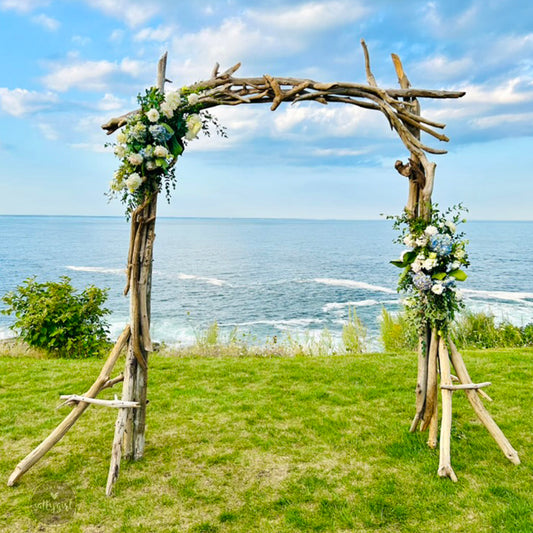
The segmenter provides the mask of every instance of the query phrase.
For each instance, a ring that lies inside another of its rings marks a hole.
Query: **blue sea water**
[[[327,328],[337,340],[353,306],[368,329],[372,349],[379,348],[379,319],[382,307],[395,311],[399,309],[400,298],[395,289],[399,271],[388,262],[399,255],[401,248],[391,242],[395,236],[389,221],[342,221],[243,219],[161,218],[157,221],[152,300],[152,338],[171,344],[194,342],[197,334],[216,319],[225,335],[235,328],[252,342],[262,343],[269,338],[313,336]],[[124,219],[112,217],[72,217],[0,216],[0,294],[13,289],[27,277],[35,275],[39,281],[55,280],[64,275],[71,277],[75,286],[82,288],[90,284],[109,288],[108,306],[111,310],[111,333],[116,336],[128,320],[128,300],[122,296],[125,279],[124,271],[129,235],[129,225]],[[462,284],[468,308],[492,312],[497,317],[522,326],[533,321],[533,222],[473,222],[463,225],[468,237],[471,263],[468,280]],[[0,338],[14,335],[8,328],[13,318],[0,314]]]

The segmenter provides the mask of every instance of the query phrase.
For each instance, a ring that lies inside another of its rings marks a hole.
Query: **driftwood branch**
[[[446,389],[451,391],[460,390],[476,390],[481,389],[481,388],[490,386],[493,383],[489,382],[482,382],[484,383],[475,384],[471,384],[449,385],[441,385],[441,389]]]
[[[361,40],[365,59],[365,69],[368,85],[349,82],[333,82],[325,83],[307,79],[271,76],[267,74],[261,77],[239,78],[233,76],[240,66],[240,62],[220,74],[218,62],[215,66],[209,79],[192,84],[186,88],[199,93],[199,102],[203,109],[226,105],[255,104],[270,103],[273,111],[283,102],[315,101],[321,103],[342,103],[381,111],[386,117],[392,128],[396,130],[405,146],[416,155],[427,153],[442,154],[445,150],[432,148],[423,144],[416,133],[422,130],[440,141],[446,142],[449,138],[433,129],[442,129],[444,124],[432,121],[417,114],[417,105],[416,98],[461,98],[465,92],[417,89],[410,86],[398,56],[393,55],[393,60],[401,85],[400,89],[380,89],[371,71],[369,54],[366,43]],[[135,110],[119,117],[113,118],[101,127],[110,134],[126,124],[129,116],[139,111]],[[162,88],[165,78],[158,80],[158,85]]]
[[[141,405],[137,402],[119,400],[115,398],[114,400],[107,400],[92,398],[74,394],[70,395],[61,395],[59,399],[65,400],[64,403],[69,405],[76,404],[80,402],[114,408],[137,408]]]

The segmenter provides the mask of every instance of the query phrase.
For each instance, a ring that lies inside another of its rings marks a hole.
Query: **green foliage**
[[[348,312],[348,321],[343,325],[342,334],[342,338],[345,351],[348,354],[358,354],[364,352],[366,343],[367,330],[357,315],[355,308],[350,308]]]
[[[452,333],[456,340],[457,345],[461,348],[501,348],[510,347],[533,346],[533,324],[529,324],[523,327],[516,326],[507,321],[496,323],[494,315],[481,312],[477,313],[467,311],[462,314],[452,329]]]
[[[28,278],[16,290],[6,293],[1,299],[8,307],[1,313],[15,316],[16,320],[12,327],[30,346],[45,349],[60,357],[71,358],[83,358],[101,354],[106,345],[108,326],[104,318],[111,311],[102,307],[107,297],[107,291],[91,285],[78,294],[72,286],[69,277],[63,276],[59,282],[38,283],[34,277]]]
[[[394,315],[390,313],[383,307],[381,318],[381,340],[386,352],[400,352],[416,350],[418,342],[418,334],[416,324],[412,317],[409,316],[409,312],[404,310]]]

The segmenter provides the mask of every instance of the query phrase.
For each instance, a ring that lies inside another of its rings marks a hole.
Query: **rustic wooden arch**
[[[445,150],[433,148],[422,143],[420,139],[422,131],[441,141],[449,141],[440,131],[446,125],[424,118],[420,113],[419,98],[461,98],[465,92],[416,89],[411,87],[398,56],[391,54],[400,89],[383,89],[378,86],[371,70],[369,56],[365,42],[361,41],[364,53],[367,84],[344,82],[322,83],[307,79],[275,77],[267,75],[251,78],[234,78],[240,63],[221,73],[217,63],[210,78],[187,87],[190,91],[199,91],[199,101],[203,109],[224,105],[259,104],[270,103],[272,112],[283,102],[315,101],[322,104],[337,103],[348,104],[382,112],[409,152],[409,162],[396,161],[395,169],[408,179],[409,189],[406,209],[411,217],[422,217],[429,221],[436,164],[428,159],[427,154],[445,154]],[[132,214],[125,294],[130,294],[130,322],[119,337],[95,382],[83,396],[73,395],[62,397],[73,409],[45,440],[18,464],[8,480],[11,487],[64,436],[91,403],[119,408],[115,431],[106,491],[109,496],[119,475],[121,456],[135,460],[144,456],[148,355],[152,348],[150,337],[150,318],[152,263],[158,194],[152,194]],[[427,323],[425,335],[420,339],[418,354],[418,373],[416,389],[416,412],[409,431],[429,429],[428,446],[437,447],[438,423],[438,375],[440,369],[440,386],[442,397],[442,417],[440,431],[440,455],[438,475],[457,481],[450,459],[450,443],[453,391],[464,390],[474,410],[509,460],[516,465],[520,463],[518,455],[483,405],[480,396],[490,399],[481,389],[489,383],[473,384],[462,358],[449,336],[445,338]],[[109,401],[95,399],[99,392],[123,381],[122,400]],[[101,127],[110,134],[126,124],[128,117],[138,111],[133,111],[125,115],[112,119]],[[165,85],[167,56],[165,52],[158,65],[157,86],[162,93]],[[112,370],[125,347],[127,351],[124,373],[112,379]],[[452,385],[450,361],[455,369],[459,385]]]

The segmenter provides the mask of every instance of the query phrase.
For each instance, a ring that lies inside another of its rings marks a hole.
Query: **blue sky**
[[[2,50],[0,86],[0,214],[120,215],[123,210],[118,200],[108,204],[104,194],[118,162],[104,146],[109,139],[99,126],[108,119],[136,107],[135,96],[154,82],[157,61],[163,51],[169,50],[168,74],[175,88],[209,77],[215,61],[225,68],[242,61],[239,73],[245,76],[271,75],[366,83],[360,38],[368,42],[374,74],[383,88],[398,85],[389,54],[399,54],[413,86],[420,88],[463,90],[468,94],[461,100],[422,101],[423,115],[447,123],[448,155],[432,156],[438,164],[434,199],[442,205],[465,202],[473,219],[533,219],[533,3],[526,0],[432,0],[215,1],[189,2],[162,0],[0,0],[0,46]],[[227,128],[228,139],[202,139],[192,143],[177,165],[178,183],[171,205],[161,202],[161,216],[283,217],[364,219],[402,211],[407,193],[407,182],[394,171],[394,160],[407,158],[406,150],[379,113],[350,107],[311,103],[290,106],[285,104],[272,113],[267,106],[242,106],[216,109],[216,114]],[[434,146],[442,143],[426,138]]]

